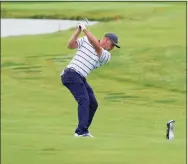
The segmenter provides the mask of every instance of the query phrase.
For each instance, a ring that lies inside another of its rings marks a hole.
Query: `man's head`
[[[105,37],[100,41],[100,44],[104,49],[109,51],[113,49],[115,45],[117,48],[121,48],[120,47],[118,44],[118,36],[117,38],[116,34],[112,33],[107,33],[103,36]]]

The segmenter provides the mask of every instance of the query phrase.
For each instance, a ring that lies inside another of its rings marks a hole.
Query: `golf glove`
[[[78,28],[83,31],[85,28],[86,30],[86,26],[82,23],[78,23],[77,25],[77,29]]]

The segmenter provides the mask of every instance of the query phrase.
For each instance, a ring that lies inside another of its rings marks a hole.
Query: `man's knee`
[[[96,110],[98,107],[98,103],[96,99],[92,99],[94,100],[90,101],[90,106]]]
[[[98,107],[98,103],[99,102],[95,101],[95,106],[96,110]]]
[[[89,97],[85,95],[83,95],[76,98],[76,99],[79,105],[81,104],[85,104],[89,105],[90,101],[89,102]]]

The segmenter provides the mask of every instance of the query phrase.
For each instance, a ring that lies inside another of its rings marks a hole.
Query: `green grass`
[[[67,89],[61,85],[60,74],[62,70],[69,62],[76,51],[67,49],[66,45],[74,30],[63,31],[59,33],[31,36],[10,37],[2,38],[1,52],[2,98],[2,117],[1,124],[2,136],[1,140],[2,146],[2,164],[70,164],[134,164],[138,163],[151,164],[185,164],[186,158],[186,79],[186,60],[185,3],[159,3],[155,6],[150,3],[118,3],[109,5],[110,12],[114,16],[118,11],[122,16],[121,20],[100,23],[88,29],[100,39],[106,31],[114,31],[119,35],[121,48],[112,50],[112,59],[110,63],[94,71],[87,79],[94,90],[99,103],[99,108],[91,128],[91,133],[97,137],[91,139],[85,138],[76,138],[72,137],[74,129],[77,123],[77,104]],[[95,3],[86,10],[90,3],[80,5],[65,3],[65,5],[51,4],[51,7],[40,4],[33,6],[39,10],[44,7],[45,12],[59,8],[70,10],[69,15],[73,10],[81,16],[84,12],[91,13],[104,5],[104,13],[108,11],[107,3]],[[165,140],[166,122],[175,118],[175,138],[172,142]],[[18,5],[10,3],[7,8],[16,12],[31,8],[31,14],[36,12],[25,3]],[[89,18],[96,17],[100,19],[104,17],[103,14],[96,16],[91,14]]]
[[[24,2],[26,3],[20,2],[3,2],[1,8],[2,8],[1,12],[1,16],[9,18],[13,17],[20,18],[47,18],[52,19],[50,18],[63,19],[82,19],[86,17],[92,20],[98,20],[107,21],[117,19],[146,19],[156,13],[162,13],[164,9],[169,11],[168,6],[176,6],[181,9],[181,5],[186,3],[180,3],[172,2],[174,3],[164,2],[165,3],[153,2],[148,3],[142,2],[138,3],[122,2],[110,2],[101,4],[101,2],[81,2],[83,3],[77,2],[55,2],[57,3],[49,2]]]

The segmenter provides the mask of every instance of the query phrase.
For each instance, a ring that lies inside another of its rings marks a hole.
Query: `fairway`
[[[1,164],[8,164],[186,164],[186,14],[186,2],[164,2],[150,3],[146,2],[132,3],[128,2],[114,3],[110,2],[86,3],[35,3],[29,4],[23,3],[2,3],[4,17],[22,17],[35,18],[39,17],[48,18],[60,18],[69,19],[86,17],[90,20],[104,20],[88,29],[99,39],[103,38],[104,32],[115,32],[119,36],[121,49],[113,49],[111,62],[104,66],[95,70],[88,76],[87,81],[93,88],[98,101],[99,107],[90,130],[95,138],[73,138],[74,130],[77,124],[77,104],[71,94],[61,83],[60,74],[73,57],[76,51],[67,48],[67,43],[75,29],[50,34],[29,36],[9,37],[1,39],[1,122]],[[171,141],[166,140],[166,122],[175,119],[175,139]]]

